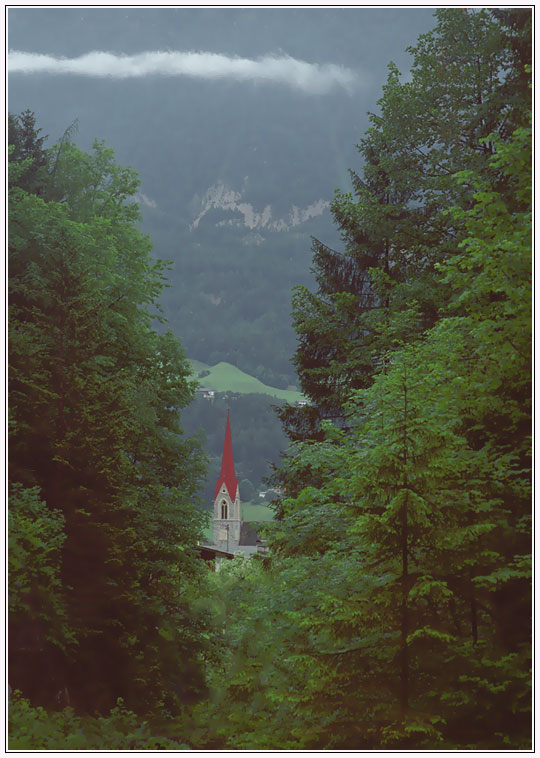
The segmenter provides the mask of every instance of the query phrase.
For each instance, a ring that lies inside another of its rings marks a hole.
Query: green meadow
[[[208,371],[209,375],[199,378],[200,386],[220,392],[233,392],[245,394],[265,394],[294,403],[303,399],[303,395],[296,391],[279,389],[266,385],[259,380],[227,362],[220,362],[214,366],[210,366],[199,361],[190,359],[194,374],[196,378],[202,371]]]

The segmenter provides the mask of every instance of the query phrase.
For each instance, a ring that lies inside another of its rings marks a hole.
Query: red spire
[[[229,411],[228,409],[221,469],[220,475],[217,481],[214,499],[216,498],[222,485],[225,484],[230,498],[234,501],[237,491],[238,483],[235,475],[231,433],[230,426]]]

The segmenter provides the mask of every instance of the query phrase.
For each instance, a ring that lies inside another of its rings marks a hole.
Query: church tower
[[[221,549],[231,552],[239,546],[242,517],[238,482],[235,475],[229,412],[228,410],[227,417],[221,471],[216,484],[214,500],[213,528],[214,544]]]

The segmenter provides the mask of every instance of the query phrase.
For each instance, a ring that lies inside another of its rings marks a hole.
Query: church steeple
[[[221,471],[216,484],[214,499],[217,497],[222,485],[226,486],[228,494],[232,501],[236,498],[238,486],[238,482],[235,475],[233,451],[232,446],[232,439],[230,425],[230,415],[228,409],[227,416],[224,445],[222,458]]]
[[[217,480],[214,498],[213,519],[214,544],[225,550],[230,551],[238,547],[240,539],[242,516],[238,482],[235,473],[229,410],[227,416],[225,435],[220,476]]]

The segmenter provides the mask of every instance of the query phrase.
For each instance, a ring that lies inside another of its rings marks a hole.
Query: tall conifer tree
[[[40,196],[20,184],[33,156],[13,161],[13,187],[10,194],[10,387],[12,424],[10,471],[11,480],[42,498],[51,514],[60,514],[64,537],[53,542],[60,561],[61,601],[71,630],[68,644],[42,622],[36,626],[21,614],[13,627],[12,686],[20,686],[39,701],[53,702],[56,690],[69,692],[70,701],[83,708],[105,710],[120,697],[141,711],[196,697],[204,686],[199,656],[202,641],[197,630],[202,621],[189,611],[190,584],[200,570],[194,551],[202,520],[193,503],[203,469],[201,452],[196,443],[183,437],[178,413],[193,397],[190,369],[180,346],[171,334],[157,334],[152,325],[152,312],[164,278],[164,263],[150,261],[151,242],[137,229],[138,209],[132,198],[140,183],[134,171],[116,166],[113,151],[97,141],[91,154],[80,151],[68,139],[48,153],[48,183]],[[23,650],[29,624],[36,637],[34,648],[41,663],[31,671],[16,650]],[[12,501],[14,510],[26,500],[19,496]]]

